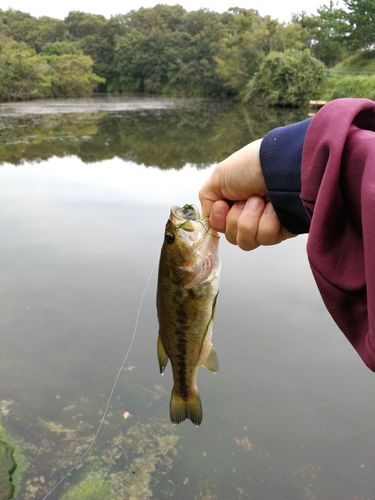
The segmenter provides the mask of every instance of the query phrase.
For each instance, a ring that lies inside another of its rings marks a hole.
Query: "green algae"
[[[16,496],[21,487],[22,479],[28,467],[28,463],[24,453],[27,447],[23,440],[6,430],[3,424],[2,420],[8,416],[11,410],[14,401],[8,400],[4,400],[0,402],[0,442],[1,446],[0,459],[0,477],[6,478],[10,484],[10,489],[4,488],[5,489],[0,488],[0,500],[4,500]],[[10,495],[11,496],[6,496],[8,490]]]
[[[62,500],[100,500],[107,499],[111,498],[110,493],[111,490],[110,483],[106,481],[102,478],[100,473],[89,473],[77,486],[71,487],[67,493],[63,495]]]
[[[64,434],[69,435],[74,434],[75,431],[71,429],[65,428],[64,428],[62,424],[53,422],[51,421],[44,421],[43,419],[39,419],[42,425],[51,432],[57,434]]]
[[[144,500],[152,496],[151,483],[153,488],[159,481],[158,474],[163,469],[163,474],[173,466],[173,457],[176,453],[175,448],[179,438],[176,434],[172,433],[170,425],[159,421],[154,421],[150,423],[138,423],[129,428],[125,434],[121,432],[112,439],[112,444],[104,455],[100,459],[96,459],[90,463],[90,469],[77,485],[70,488],[68,492],[63,495],[62,500],[93,500],[107,498],[114,500]]]
[[[74,400],[60,415],[61,420],[55,421],[39,418],[24,420],[20,404],[9,400],[0,402],[0,416],[7,425],[7,429],[0,427],[0,438],[14,448],[14,457],[17,467],[14,473],[15,497],[25,500],[32,500],[46,496],[73,466],[77,464],[68,480],[59,485],[60,500],[85,499],[142,500],[147,499],[160,490],[167,496],[175,486],[166,480],[167,473],[173,466],[178,454],[176,445],[180,438],[166,418],[148,420],[125,417],[125,413],[109,411],[100,438],[105,441],[104,449],[94,447],[82,461],[81,459],[92,445],[96,427],[91,421],[102,414],[100,402],[91,407],[91,411],[87,412],[87,402],[81,399]],[[15,437],[13,424],[23,421],[23,429],[29,440],[28,444]],[[12,497],[0,497],[0,500],[7,500]]]
[[[131,427],[125,435],[118,436],[116,444],[120,444],[127,449],[132,445],[135,453],[128,467],[124,470],[111,474],[110,477],[112,485],[111,498],[135,500],[144,500],[152,496],[152,492],[150,488],[151,483],[155,486],[157,479],[153,474],[158,470],[163,469],[164,473],[173,466],[173,453],[180,437],[170,432],[171,427],[160,423],[154,422],[151,424],[142,424]]]
[[[12,475],[16,468],[16,464],[13,459],[14,449],[6,443],[0,440],[0,500],[7,500],[13,497],[14,487],[12,480]]]

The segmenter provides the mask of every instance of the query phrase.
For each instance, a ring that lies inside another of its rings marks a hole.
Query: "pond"
[[[89,99],[7,104],[0,105],[0,424],[0,438],[13,446],[18,467],[15,475],[16,499],[112,499],[119,500],[160,499],[346,500],[375,498],[375,375],[367,369],[331,319],[322,303],[306,260],[306,236],[246,253],[220,239],[222,274],[213,338],[221,369],[214,375],[201,367],[197,378],[205,416],[199,429],[187,421],[175,427],[169,421],[169,403],[172,380],[170,367],[161,378],[156,357],[157,323],[155,301],[158,259],[170,206],[198,202],[197,191],[217,162],[271,128],[304,118],[306,114],[242,108],[238,103],[226,100],[145,98],[97,96]],[[60,481],[89,449],[102,421],[101,432],[85,457],[60,485]],[[116,377],[136,331],[134,340],[104,415]]]

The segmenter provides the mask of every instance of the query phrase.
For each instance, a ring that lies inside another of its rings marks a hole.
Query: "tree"
[[[165,39],[163,32],[157,27],[153,27],[148,34],[146,34],[137,30],[133,30],[124,37],[121,37],[118,41],[115,58],[116,69],[119,75],[120,91],[135,91],[157,93],[161,92],[164,77],[166,72],[163,66],[163,58]]]
[[[63,21],[66,28],[69,34],[69,40],[78,40],[83,38],[89,35],[95,35],[101,28],[106,22],[105,16],[86,13],[79,11],[71,11],[68,15]]]
[[[179,38],[177,34],[182,18],[187,12],[180,6],[157,5],[153,8],[141,8],[137,11],[131,11],[126,18],[126,33],[117,39],[116,53],[114,60],[116,69],[118,73],[119,88],[123,91],[135,91],[160,93],[168,83],[168,69],[170,62],[170,47],[175,53],[176,57],[174,61],[178,66],[178,44],[171,42],[173,38],[175,43]]]
[[[325,67],[323,63],[312,57],[309,50],[305,49],[304,51],[290,50],[283,52],[272,52],[267,55],[261,65],[259,70],[247,86],[246,101],[258,102],[272,106],[282,106],[299,107],[307,105],[310,100],[318,97],[319,85],[323,80],[325,73]]]
[[[31,48],[22,42],[11,42],[0,46],[0,101],[17,100],[48,97],[52,95],[50,86],[51,82],[51,69],[45,59],[39,55]]]
[[[277,47],[279,51],[284,51],[292,49],[303,50],[301,49],[307,48],[310,34],[306,28],[301,24],[293,21],[287,24],[278,24],[276,32],[279,40],[279,47],[275,46],[272,50],[276,50]]]
[[[0,11],[0,31],[12,37],[15,41],[27,43],[31,47],[40,52],[45,43],[52,43],[58,40],[63,40],[65,31],[63,21],[45,16],[38,18],[34,17],[29,14],[15,10],[9,9],[6,11]]]
[[[93,61],[89,56],[79,55],[45,55],[37,54],[36,51],[23,42],[13,42],[0,45],[0,100],[15,100],[51,97],[76,97],[85,96],[92,92],[103,80],[92,72]]]
[[[314,38],[312,47],[314,54],[328,66],[333,66],[355,51],[358,50],[369,50],[373,48],[375,43],[375,0],[343,0],[344,8],[339,8],[337,1],[330,0],[328,5],[324,5],[317,10],[319,16],[312,16],[315,20],[316,25],[314,29]],[[301,19],[302,24],[309,17],[305,17]]]
[[[182,6],[178,5],[171,6],[159,4],[152,8],[141,8],[136,11],[131,11],[127,16],[127,24],[129,28],[147,34],[152,29],[158,27],[167,34],[168,33],[175,31],[179,28],[182,17],[186,14],[186,10]]]
[[[65,54],[60,56],[49,56],[48,61],[53,70],[51,84],[52,92],[55,97],[81,97],[86,96],[95,90],[100,83],[104,83],[104,79],[96,75],[92,72],[93,62],[90,56]]]
[[[85,39],[81,46],[85,53],[90,55],[94,62],[93,71],[98,75],[106,79],[106,83],[99,86],[100,90],[111,92],[119,92],[118,81],[118,74],[115,63],[115,51],[118,39],[126,33],[128,29],[126,23],[125,16],[121,15],[112,16],[101,28],[95,37],[93,36]]]
[[[233,17],[233,21],[228,23],[230,27],[226,36],[223,37],[218,53],[214,58],[218,65],[217,72],[224,82],[226,86],[236,92],[243,92],[248,82],[258,69],[265,56],[272,50],[276,49],[275,45],[279,44],[279,40],[277,34],[278,22],[270,19],[268,16],[264,18],[259,15],[257,11],[236,8],[228,10]]]
[[[220,19],[220,15],[206,9],[202,9],[194,12],[188,12],[181,18],[179,28],[168,36],[165,57],[167,64],[167,84],[166,91],[174,93],[184,93],[188,95],[202,95],[217,94],[225,92],[222,80],[216,70],[217,64],[214,57],[217,52],[220,41],[226,30]]]
[[[13,41],[25,43],[36,52],[29,56],[33,62],[29,77],[23,78],[25,95],[30,95],[30,89],[34,88],[33,92],[53,92],[57,94],[69,94],[66,67],[71,66],[75,89],[86,94],[90,88],[110,92],[129,91],[183,95],[248,94],[248,84],[260,70],[266,58],[272,53],[275,65],[291,57],[291,51],[310,49],[312,55],[330,67],[339,62],[355,48],[366,49],[373,44],[372,24],[375,0],[345,0],[345,9],[338,8],[335,0],[330,0],[329,4],[320,8],[317,15],[295,14],[290,23],[282,23],[268,16],[261,16],[256,10],[233,8],[221,14],[205,9],[189,12],[179,5],[170,6],[159,4],[152,8],[143,8],[107,19],[103,16],[72,10],[63,21],[44,16],[39,18],[14,10],[0,11],[0,43],[4,46]],[[25,54],[26,47],[10,46],[2,51],[11,59],[9,50]],[[52,75],[61,72],[62,85]],[[22,58],[21,67],[26,68],[28,62]],[[13,76],[18,73],[11,63]],[[24,95],[20,88],[14,95]],[[288,54],[276,57],[273,53]],[[78,58],[88,56],[88,60]]]
[[[248,82],[258,70],[265,57],[271,52],[305,48],[310,33],[304,27],[297,23],[293,22],[286,25],[268,16],[262,17],[254,10],[236,9],[229,10],[233,17],[233,21],[228,23],[229,29],[220,46],[220,50],[215,58],[218,65],[217,71],[227,86],[236,92],[243,93]]]
[[[114,61],[117,38],[124,34],[127,29],[127,17],[122,15],[112,16],[108,21],[103,15],[95,15],[77,11],[71,11],[63,21],[67,31],[67,38],[78,47],[81,52],[92,57],[94,64],[93,69],[94,73],[106,80],[106,86],[103,84],[99,85],[101,90],[118,90],[118,76],[115,67]]]
[[[317,37],[314,49],[314,54],[330,68],[342,60],[346,57],[348,48],[347,37],[347,30],[348,26],[346,20],[346,15],[347,15],[343,9],[335,7],[332,0],[330,0],[329,6],[323,6],[317,10],[320,17],[316,33]]]
[[[81,54],[82,52],[78,47],[76,42],[58,41],[53,43],[46,43],[43,47],[42,54],[47,55],[53,55],[74,54]]]
[[[128,15],[126,33],[117,39],[115,60],[116,69],[118,73],[119,89],[123,91],[162,92],[170,94],[197,95],[217,94],[224,91],[223,84],[219,76],[216,72],[216,63],[214,58],[221,36],[225,32],[225,28],[220,19],[220,15],[204,9],[188,13],[178,6],[171,7],[158,5],[152,9],[141,9]]]
[[[356,50],[360,49],[365,50],[373,49],[375,42],[375,0],[343,0],[347,11],[344,15],[345,24],[348,35],[348,41],[352,49]]]

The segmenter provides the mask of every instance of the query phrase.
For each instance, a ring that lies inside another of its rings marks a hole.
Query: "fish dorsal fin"
[[[165,351],[165,350],[160,334],[158,335],[157,348],[157,354],[159,365],[161,375],[162,373],[163,375],[166,366],[168,362],[168,357]]]
[[[205,361],[202,366],[203,366],[212,372],[215,373],[219,370],[219,364],[217,355],[213,346],[211,344],[211,348],[209,353]]]

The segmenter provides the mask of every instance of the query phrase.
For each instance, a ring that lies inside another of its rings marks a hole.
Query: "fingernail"
[[[265,208],[265,213],[270,214],[268,215],[275,214],[275,211],[271,202],[267,203],[267,204]]]
[[[214,204],[212,210],[214,216],[219,218],[224,216],[225,214],[225,210],[223,206],[219,204],[217,205]]]
[[[259,199],[257,198],[250,198],[247,203],[247,207],[250,211],[255,212],[257,212],[260,208],[261,204]]]

